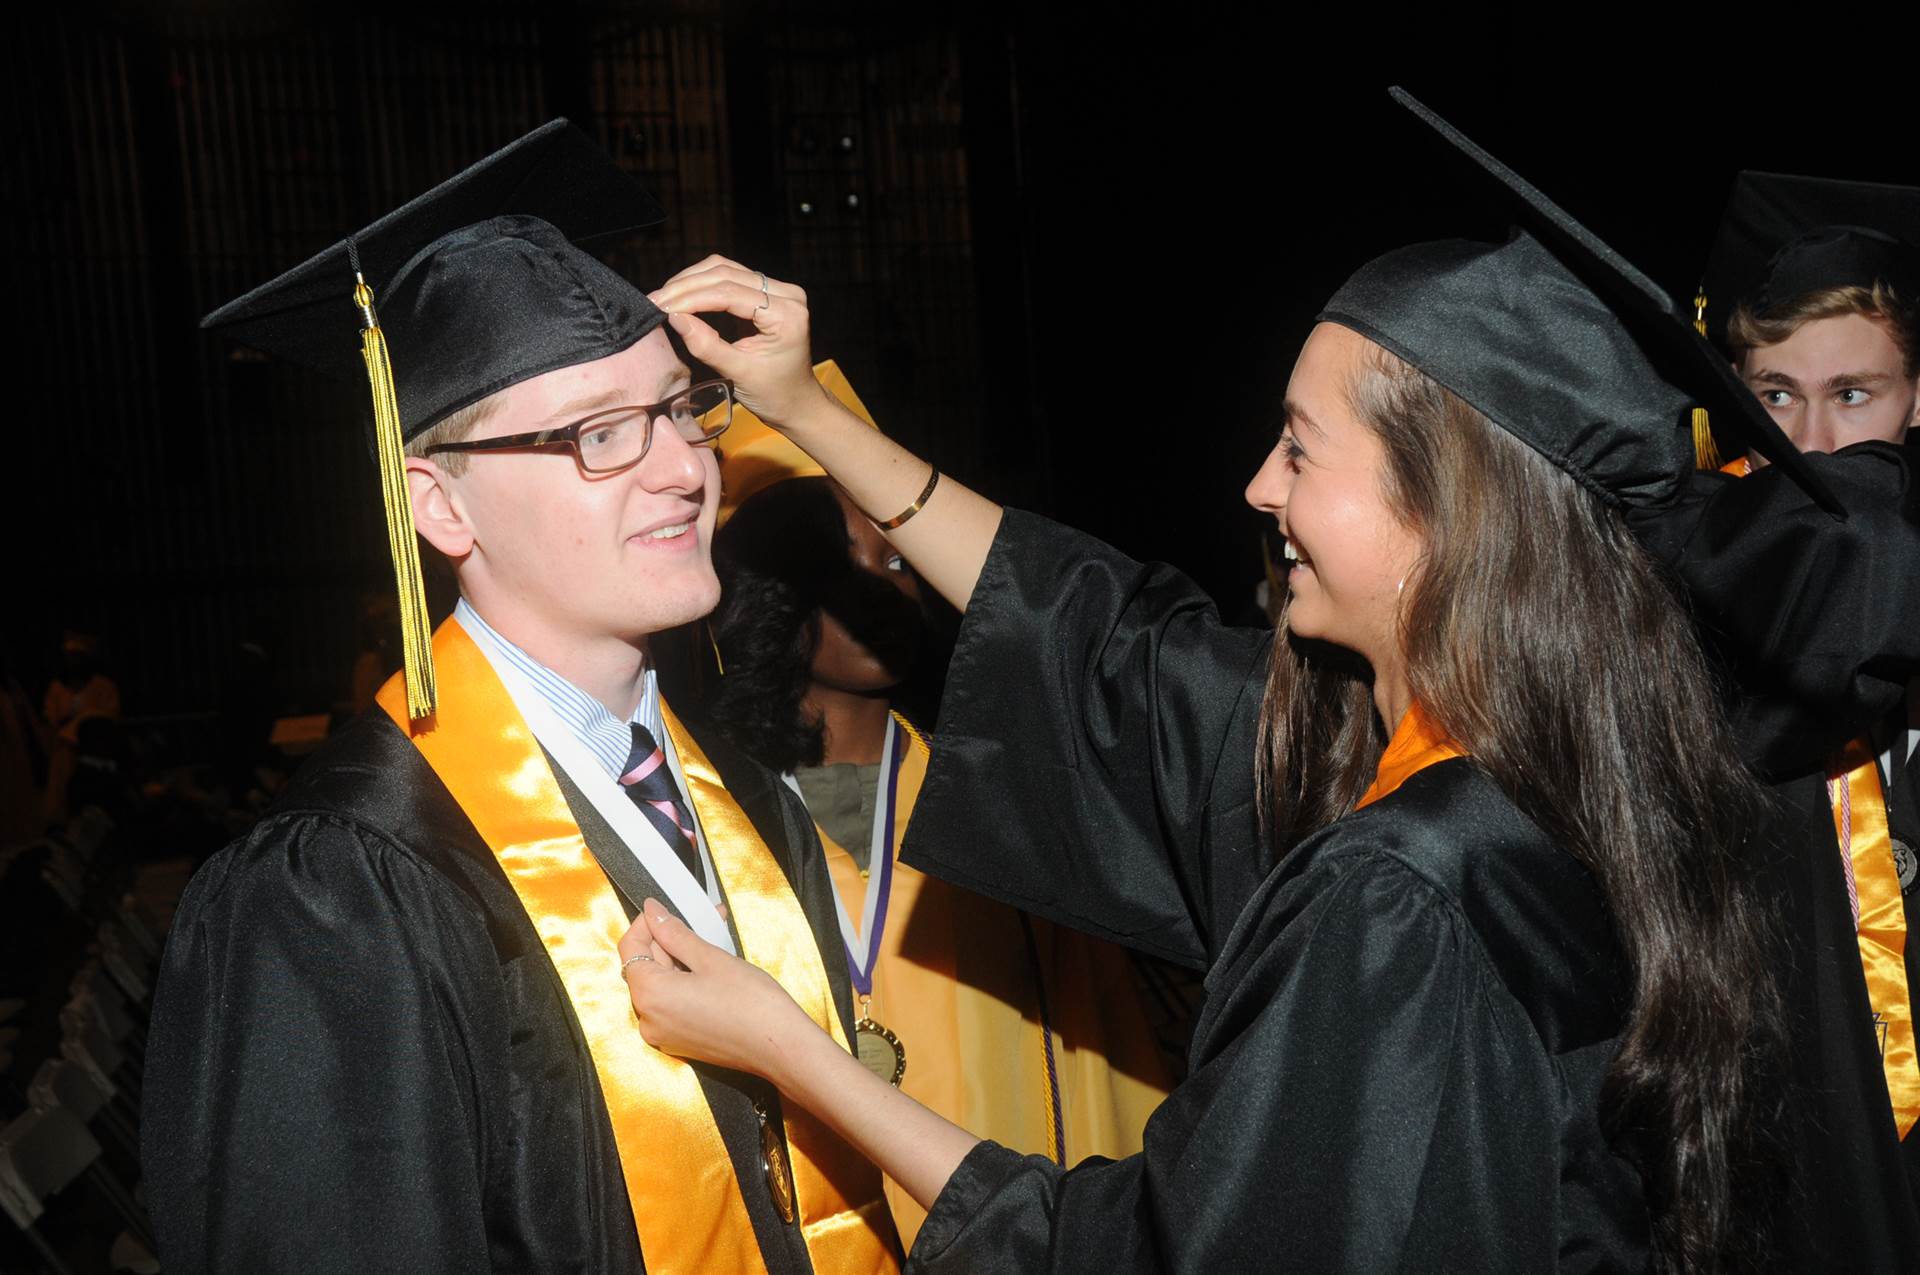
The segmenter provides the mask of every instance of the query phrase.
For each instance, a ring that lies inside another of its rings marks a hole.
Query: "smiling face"
[[[1377,435],[1354,413],[1349,394],[1377,347],[1350,329],[1324,322],[1314,329],[1298,358],[1288,386],[1283,436],[1246,488],[1247,503],[1275,518],[1290,555],[1288,629],[1296,635],[1332,642],[1364,656],[1378,676],[1399,670],[1401,659],[1397,619],[1400,588],[1419,561],[1423,541],[1390,508],[1384,491],[1383,448]]]
[[[546,651],[610,639],[635,645],[648,634],[697,618],[714,608],[719,587],[709,559],[719,477],[712,449],[689,445],[669,423],[657,418],[651,444],[642,462],[613,474],[585,474],[569,449],[474,452],[461,475],[437,477],[453,519],[424,519],[422,530],[456,565],[463,592],[492,624],[539,658]],[[543,374],[504,389],[474,437],[478,440],[563,426],[608,407],[665,400],[691,380],[663,331],[657,330],[617,355]]]
[[[1803,452],[1831,452],[1858,442],[1902,440],[1913,425],[1920,400],[1920,379],[1907,374],[1901,352],[1883,321],[1855,313],[1807,321],[1782,342],[1746,349],[1739,364],[1742,377],[1796,447]],[[1751,456],[1753,465],[1765,463],[1759,457]]]

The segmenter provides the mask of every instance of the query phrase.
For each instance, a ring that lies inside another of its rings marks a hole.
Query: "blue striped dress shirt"
[[[619,720],[599,701],[543,665],[493,629],[462,597],[455,608],[455,616],[464,627],[487,634],[566,726],[615,780],[622,774],[634,743],[628,724]],[[671,745],[664,732],[655,670],[649,664],[643,671],[642,699],[630,720],[644,726],[671,754]]]

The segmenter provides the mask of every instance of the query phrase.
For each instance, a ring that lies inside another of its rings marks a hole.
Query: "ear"
[[[452,562],[457,563],[471,551],[476,537],[449,477],[432,459],[410,456],[403,459],[415,529],[431,545]]]

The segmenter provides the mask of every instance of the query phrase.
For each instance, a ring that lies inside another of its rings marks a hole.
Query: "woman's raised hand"
[[[786,424],[805,406],[817,405],[824,394],[811,373],[810,316],[805,290],[715,254],[681,271],[648,296],[668,315],[668,321],[693,356],[734,382],[737,399],[769,424]],[[724,312],[753,323],[755,332],[730,344],[697,314]]]
[[[809,312],[805,290],[717,255],[686,268],[649,296],[663,309],[691,355],[734,382],[738,400],[817,461],[869,517],[882,526],[925,581],[957,607],[964,610],[999,525],[1001,509],[950,478],[933,478],[930,465],[866,424],[813,379]],[[754,332],[732,343],[725,340],[695,313],[726,312],[753,323]],[[901,515],[910,505],[916,511],[910,524]]]
[[[777,1065],[792,1052],[799,1033],[820,1033],[820,1029],[773,978],[760,969],[704,941],[651,898],[617,946],[644,1040],[661,1051],[761,1075],[778,1083]]]

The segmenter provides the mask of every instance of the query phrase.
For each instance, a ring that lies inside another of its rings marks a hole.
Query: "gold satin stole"
[[[404,680],[397,675],[378,693],[378,703],[411,738],[492,850],[554,962],[591,1055],[609,1114],[644,1259],[655,1275],[702,1275],[705,1271],[765,1272],[765,1265],[741,1192],[768,1190],[763,1180],[739,1181],[695,1073],[687,1064],[644,1043],[619,971],[618,940],[629,925],[622,903],[587,846],[546,756],[487,658],[458,622],[449,618],[433,636],[439,695],[435,717],[410,722]],[[847,1041],[809,924],[780,867],[691,737],[668,712],[665,722],[740,939],[743,957],[771,973],[844,1049]],[[899,1257],[876,1170],[810,1115],[788,1105],[783,1114],[804,1240],[818,1275],[894,1275]]]

